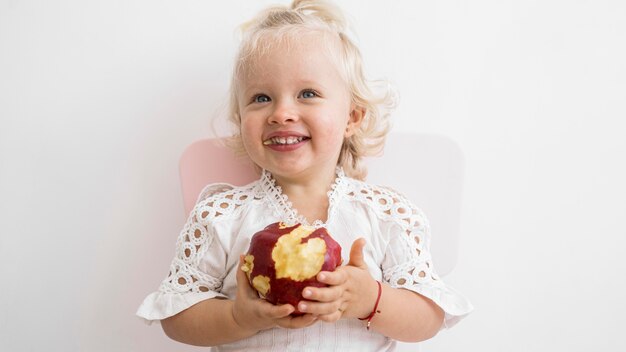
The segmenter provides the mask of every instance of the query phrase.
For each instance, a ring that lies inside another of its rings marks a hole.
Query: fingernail
[[[306,289],[305,291],[304,289],[303,296],[305,297],[309,297],[313,294],[312,293],[310,290]]]
[[[319,275],[319,280],[324,280],[326,279],[326,275],[322,273],[320,274]]]
[[[300,302],[299,307],[298,309],[303,312],[306,311],[307,307],[307,305],[303,303],[301,303]]]

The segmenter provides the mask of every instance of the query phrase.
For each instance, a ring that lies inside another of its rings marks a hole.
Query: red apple
[[[328,286],[317,281],[316,276],[320,271],[334,271],[341,263],[341,247],[324,228],[316,228],[299,224],[288,226],[283,223],[274,223],[253,235],[242,269],[246,273],[251,284],[261,297],[274,304],[283,304],[288,303],[297,308],[298,302],[303,299],[301,294],[303,289],[308,286],[323,287]],[[296,310],[296,314],[300,313]]]

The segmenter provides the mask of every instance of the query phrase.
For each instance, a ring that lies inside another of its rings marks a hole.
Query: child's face
[[[241,117],[241,135],[247,153],[256,164],[272,172],[275,176],[290,177],[298,177],[334,172],[344,138],[350,136],[360,121],[359,115],[355,113],[346,84],[339,74],[336,63],[328,56],[328,50],[320,38],[312,35],[306,35],[295,40],[288,40],[270,50],[255,60],[242,74],[239,92],[239,109]]]

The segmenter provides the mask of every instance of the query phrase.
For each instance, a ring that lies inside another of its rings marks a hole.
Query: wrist
[[[367,289],[362,291],[363,293],[361,296],[361,301],[359,305],[359,309],[355,312],[356,318],[360,319],[366,318],[370,315],[374,308],[377,297],[378,287],[378,281],[370,277],[367,284]]]
[[[236,307],[236,304],[233,302],[231,305],[231,317],[236,329],[244,336],[250,336],[254,335],[260,331],[260,329],[257,329],[252,326],[244,323],[250,321],[247,319],[245,319],[240,316]]]
[[[377,313],[380,313],[379,306],[382,294],[382,285],[380,281],[376,281],[377,286],[377,290],[376,297],[373,307],[368,316],[362,318],[358,318],[358,319],[363,321],[367,321],[367,330],[369,330],[371,325],[371,322],[374,317]]]

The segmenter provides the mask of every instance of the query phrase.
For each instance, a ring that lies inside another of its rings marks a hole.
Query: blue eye
[[[306,90],[301,93],[302,98],[313,98],[318,96],[318,95],[315,91],[311,90]]]
[[[270,99],[267,95],[261,94],[254,96],[253,101],[256,103],[262,103],[269,102],[270,100]]]

